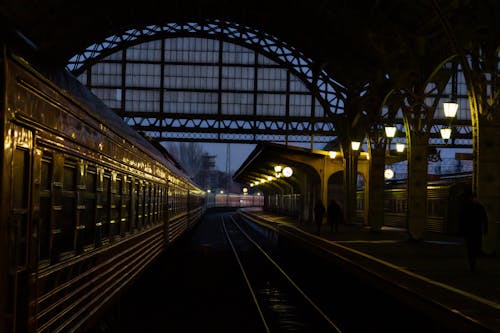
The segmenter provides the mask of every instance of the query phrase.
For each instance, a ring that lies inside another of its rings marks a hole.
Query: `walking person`
[[[335,199],[332,199],[328,207],[327,212],[327,219],[330,225],[330,230],[332,233],[334,228],[336,233],[337,231],[338,233],[338,228],[340,223],[342,219],[342,211],[340,206],[336,201]]]
[[[325,212],[325,208],[321,200],[319,198],[316,202],[314,209],[314,217],[317,228],[317,234],[319,235],[321,230],[321,226]]]
[[[471,272],[475,270],[477,258],[480,255],[482,247],[482,238],[488,231],[488,220],[486,210],[480,201],[476,199],[476,194],[469,189],[465,189],[463,196],[463,201],[461,207],[460,222],[464,235],[468,261]]]

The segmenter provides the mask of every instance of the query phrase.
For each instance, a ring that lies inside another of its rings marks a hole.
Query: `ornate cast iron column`
[[[408,144],[408,181],[407,200],[408,204],[407,211],[407,227],[410,238],[414,240],[421,240],[425,231],[427,216],[427,171],[428,165],[427,157],[429,134],[435,107],[430,107],[424,103],[425,99],[425,94],[421,88],[422,94],[412,94],[407,92],[402,106],[406,133],[406,137]]]
[[[489,68],[481,68],[479,64],[480,60],[477,55],[471,62],[472,66],[469,76],[473,89],[468,89],[470,103],[473,132],[473,181],[472,186],[479,199],[485,206],[488,216],[488,232],[484,240],[483,249],[488,253],[493,253],[497,248],[500,240],[498,234],[498,224],[500,220],[500,177],[498,170],[500,163],[500,138],[498,134],[500,130],[500,88],[497,82],[500,75],[498,68],[500,60],[497,54],[490,54],[488,58],[484,57],[480,61]]]
[[[368,200],[366,209],[368,209],[368,222],[372,231],[379,232],[384,224],[384,181],[385,155],[386,145],[384,140],[379,137],[374,137],[372,134],[369,138],[371,144],[370,147],[370,165],[367,189],[368,191]]]
[[[351,147],[350,142],[348,142],[344,144],[343,143],[342,147],[344,158],[344,217],[348,223],[354,223],[356,220],[356,194],[357,172],[357,164],[359,155],[358,151],[353,151]]]
[[[498,170],[500,163],[500,142],[498,134],[500,127],[500,73],[499,66],[500,60],[498,49],[500,42],[499,38],[486,29],[470,29],[456,33],[457,26],[453,26],[449,20],[444,14],[437,0],[433,0],[432,5],[441,23],[451,48],[459,58],[466,81],[470,105],[473,133],[473,164],[472,187],[479,199],[486,207],[489,223],[489,229],[483,245],[485,252],[493,253],[500,242],[497,225],[500,220],[500,177]],[[494,26],[498,20],[495,11],[489,7],[480,8],[481,26]],[[468,31],[481,32],[485,35],[468,35]]]

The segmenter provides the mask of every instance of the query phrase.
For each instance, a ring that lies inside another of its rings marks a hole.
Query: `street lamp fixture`
[[[449,101],[444,103],[443,104],[443,108],[445,116],[445,117],[449,118],[453,118],[455,117],[459,106],[457,102],[455,101]]]
[[[286,168],[283,168],[282,173],[284,177],[291,177],[293,175],[293,171],[292,168],[288,167],[284,167]]]
[[[404,151],[405,147],[405,144],[403,143],[396,143],[396,151],[400,153]]]
[[[451,128],[442,128],[441,127],[440,132],[442,139],[446,140],[450,139],[452,130]]]
[[[387,179],[392,179],[394,176],[394,171],[392,169],[388,168],[384,170],[384,178]]]
[[[393,138],[395,136],[396,132],[396,130],[397,130],[395,126],[386,126],[385,129],[386,136],[389,138]]]

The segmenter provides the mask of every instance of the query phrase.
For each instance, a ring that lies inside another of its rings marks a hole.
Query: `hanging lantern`
[[[442,128],[441,127],[440,132],[442,139],[446,140],[450,139],[452,130],[451,128]]]
[[[395,136],[396,132],[396,130],[397,130],[395,126],[386,126],[385,129],[386,136],[389,138],[393,138]]]
[[[454,101],[449,101],[444,103],[443,104],[443,108],[445,116],[445,117],[449,118],[453,118],[455,117],[458,110],[458,103]]]

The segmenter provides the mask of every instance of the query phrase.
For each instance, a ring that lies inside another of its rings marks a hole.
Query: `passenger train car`
[[[426,230],[433,232],[455,235],[461,233],[461,229],[459,223],[458,213],[461,202],[461,195],[465,188],[471,188],[471,174],[431,181],[427,185],[427,217]],[[384,225],[394,227],[407,228],[407,209],[408,207],[406,182],[387,184],[384,190]],[[281,214],[292,216],[298,216],[300,211],[304,205],[304,200],[302,194],[274,194],[272,195],[266,194],[264,204],[265,209]],[[363,223],[365,204],[364,200],[365,195],[363,190],[357,190],[356,212],[357,222]],[[342,198],[342,195],[336,195],[337,199]]]
[[[2,99],[0,125],[3,135],[3,144],[0,148],[1,171],[0,190],[0,332],[54,332],[85,331],[110,303],[160,255],[164,249],[195,225],[204,212],[204,193],[179,168],[174,160],[128,126],[66,71],[35,68],[5,47],[1,60],[1,87]]]
[[[461,201],[461,196],[465,188],[470,188],[472,179],[470,174],[447,177],[437,180],[429,181],[427,187],[427,219],[426,230],[433,232],[449,234],[460,234],[461,230],[458,214]],[[406,226],[408,201],[407,203],[407,188],[405,182],[388,184],[387,185],[384,192],[384,224],[388,226],[400,227],[405,228]],[[358,195],[358,208],[363,195]]]

